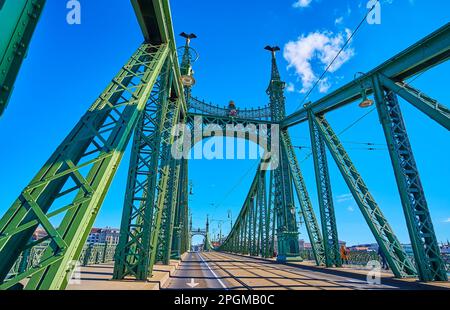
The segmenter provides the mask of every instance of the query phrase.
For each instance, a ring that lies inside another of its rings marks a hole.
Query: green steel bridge
[[[287,263],[305,259],[298,246],[299,234],[297,208],[305,225],[312,249],[308,255],[316,265],[330,268],[342,266],[327,155],[328,151],[339,169],[395,278],[417,278],[422,282],[448,281],[446,268],[436,237],[427,202],[399,104],[399,97],[450,131],[450,110],[440,102],[407,84],[406,80],[447,61],[450,55],[450,23],[444,26],[357,79],[317,101],[308,103],[293,115],[285,115],[285,85],[278,70],[276,57],[277,47],[266,47],[271,52],[272,71],[267,92],[270,105],[234,111],[201,100],[192,95],[194,54],[190,45],[195,36],[184,34],[186,41],[179,60],[168,0],[131,0],[144,37],[142,43],[30,182],[0,220],[0,289],[22,288],[29,290],[61,290],[66,288],[75,267],[74,262],[81,260],[84,264],[114,261],[113,279],[144,281],[152,277],[155,265],[165,264],[189,251],[193,232],[189,220],[188,158],[174,158],[171,153],[172,146],[180,139],[190,139],[186,130],[180,130],[175,137],[171,130],[179,123],[190,129],[212,125],[224,129],[231,125],[239,128],[260,125],[254,132],[244,131],[242,136],[250,140],[265,134],[272,141],[277,140],[278,159],[264,158],[260,163],[239,215],[230,233],[215,253],[229,253],[271,259],[277,249],[276,258],[279,263]],[[414,256],[408,256],[333,128],[327,121],[326,113],[360,101],[367,105],[375,104],[387,143]],[[0,3],[0,114],[5,108],[46,0],[7,0]],[[119,243],[113,250],[107,245],[86,245],[86,241],[129,142],[132,147]],[[315,213],[288,130],[301,123],[308,123],[312,145],[320,218]],[[32,239],[33,233],[40,226],[48,234],[39,240]],[[22,258],[30,256],[30,252],[40,252],[30,261]],[[207,228],[203,233],[210,244]],[[200,123],[196,122],[196,116],[202,116]],[[373,94],[374,102],[367,98]]]

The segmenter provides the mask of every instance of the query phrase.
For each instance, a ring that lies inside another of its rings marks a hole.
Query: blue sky
[[[8,108],[0,121],[0,213],[4,213],[58,145],[141,42],[142,37],[129,1],[82,1],[82,25],[69,26],[66,22],[65,0],[48,0],[45,10],[18,80]],[[262,49],[266,44],[278,44],[284,52],[278,56],[281,75],[290,86],[287,96],[287,112],[292,113],[304,99],[308,76],[319,76],[322,72],[325,61],[346,37],[346,29],[354,29],[365,13],[365,1],[342,1],[320,0],[305,1],[308,7],[294,7],[295,0],[272,1],[268,0],[250,1],[230,0],[226,2],[199,0],[195,1],[172,1],[175,32],[195,32],[199,37],[192,45],[201,54],[195,68],[197,83],[193,94],[223,106],[232,98],[241,108],[265,105],[268,101],[265,93],[270,73],[270,55]],[[352,80],[356,72],[369,70],[448,22],[449,2],[441,0],[394,0],[382,2],[382,25],[364,25],[357,35],[322,89],[330,91]],[[449,133],[403,101],[402,107],[439,241],[450,239],[450,198],[448,194],[450,167],[446,164],[450,153]],[[194,185],[194,195],[190,197],[195,227],[204,225],[206,214],[217,220],[226,220],[229,209],[234,217],[238,214],[256,169],[255,161],[200,161],[190,162],[190,178]],[[408,242],[407,231],[387,151],[364,151],[356,144],[346,143],[352,158],[401,241]],[[370,242],[374,240],[336,167],[329,158],[340,239],[352,244]],[[96,226],[119,226],[124,194],[129,154],[128,150],[97,219]],[[446,90],[449,65],[444,64],[418,77],[412,84],[445,104],[450,101]],[[374,112],[340,137],[346,142],[360,142],[385,143],[376,113]],[[331,125],[339,132],[366,112],[354,104],[328,114]],[[312,158],[307,150],[297,151],[315,208],[317,204]],[[306,123],[289,130],[296,145],[310,146]],[[297,47],[304,51],[311,47],[312,41],[314,45],[313,53],[299,55],[288,52]],[[315,100],[324,95],[318,87],[308,99]],[[210,229],[218,233],[218,222],[213,222]],[[223,223],[223,233],[227,232],[230,224]],[[307,238],[303,227],[302,238]]]

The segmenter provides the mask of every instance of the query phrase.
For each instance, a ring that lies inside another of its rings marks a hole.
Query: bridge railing
[[[189,104],[189,112],[199,114],[212,115],[220,117],[226,117],[230,116],[230,110],[226,107],[221,107],[218,105],[213,105],[212,103],[208,103],[195,97],[191,97]],[[266,106],[264,107],[255,108],[247,109],[237,109],[236,117],[247,119],[264,120],[269,120],[271,117],[271,112],[270,107]]]
[[[105,243],[92,243],[85,245],[82,253],[79,260],[82,266],[86,266],[95,264],[99,264],[106,263],[114,261],[114,256],[116,248],[116,245]]]
[[[86,243],[78,261],[81,266],[85,266],[97,264],[108,263],[114,261],[114,256],[116,248],[116,245],[107,243]],[[23,272],[28,269],[38,266],[42,255],[50,243],[46,242],[33,247],[18,258],[8,275],[9,278]]]
[[[376,251],[350,251],[348,261],[346,265],[361,266],[365,266],[371,261],[377,261],[381,263],[381,258]],[[300,256],[306,261],[314,261],[313,251],[308,249],[309,250],[300,250]],[[443,259],[445,263],[447,272],[450,274],[450,254],[442,254]],[[409,256],[413,263],[415,264],[414,258],[412,254]]]

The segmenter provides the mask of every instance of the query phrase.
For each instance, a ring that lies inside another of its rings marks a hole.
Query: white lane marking
[[[191,278],[191,282],[190,283],[186,283],[189,287],[194,288],[200,284],[198,282],[197,284],[193,278]]]
[[[226,285],[221,281],[217,275],[211,268],[209,265],[204,259],[200,253],[197,253],[202,261],[208,268],[213,275],[216,279],[221,285],[223,288],[227,290],[228,289]]]

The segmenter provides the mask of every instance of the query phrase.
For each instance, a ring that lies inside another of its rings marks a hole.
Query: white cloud
[[[288,92],[294,92],[295,90],[295,85],[291,82],[289,82],[286,89]]]
[[[323,78],[319,83],[319,92],[321,93],[325,93],[330,89],[332,85],[329,81],[328,78]]]
[[[355,211],[354,206],[350,206],[346,209],[348,210],[346,211],[353,212]]]
[[[294,8],[304,8],[309,7],[312,1],[313,0],[297,0],[293,5]]]
[[[321,73],[333,60],[344,45],[352,32],[348,29],[344,29],[346,31],[334,34],[332,31],[317,31],[301,36],[295,41],[291,41],[286,44],[284,48],[284,57],[289,64],[288,68],[294,68],[301,81],[302,85],[301,93],[306,93],[313,85],[318,78],[318,74],[313,67],[318,67]],[[330,73],[336,72],[340,68],[355,55],[354,49],[348,46],[339,56],[332,65],[329,70]],[[331,86],[331,82],[327,79],[322,81],[319,85],[319,91],[323,93],[327,92]]]
[[[353,199],[353,195],[350,193],[346,194],[338,195],[336,198],[337,202],[340,203],[352,200]]]
[[[450,223],[450,218],[447,219],[442,222],[446,223]]]
[[[344,20],[344,17],[342,16],[335,19],[335,24],[338,25],[342,24]]]

